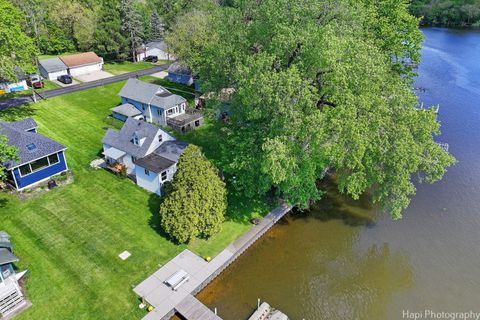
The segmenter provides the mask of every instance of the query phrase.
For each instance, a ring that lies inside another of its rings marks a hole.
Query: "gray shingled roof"
[[[182,141],[174,140],[169,140],[171,141],[166,141],[161,144],[154,152],[156,154],[172,161],[177,162],[178,162],[180,156],[186,148],[188,145],[188,143]]]
[[[64,64],[62,60],[57,57],[53,58],[46,59],[40,60],[39,59],[39,63],[47,72],[51,73],[50,72],[66,71],[68,67]]]
[[[0,231],[0,248],[7,248],[11,250],[12,250],[12,244],[10,240],[10,237],[7,232],[3,231]]]
[[[177,61],[177,62],[172,63],[169,67],[167,71],[170,73],[180,74],[185,75],[192,75],[192,73],[191,69],[187,66]]]
[[[136,159],[135,164],[141,167],[156,173],[160,173],[167,169],[173,165],[175,164],[175,162],[154,153],[151,153],[145,157],[137,160]]]
[[[152,124],[132,118],[128,118],[120,131],[108,129],[102,141],[103,143],[127,153],[137,158],[144,158],[154,139],[156,139],[159,128]],[[132,140],[135,133],[139,139],[146,138],[142,146],[135,145]]]
[[[0,134],[5,135],[8,139],[8,145],[15,146],[18,150],[19,162],[9,161],[3,164],[8,169],[28,163],[32,161],[60,151],[65,149],[66,147],[38,133],[24,131],[37,127],[37,125],[33,119],[28,118],[23,120],[9,123],[0,121]],[[31,150],[27,149],[27,145],[35,145]]]
[[[125,116],[128,117],[134,117],[142,114],[143,113],[134,106],[131,104],[127,103],[118,106],[111,109],[111,111]]]
[[[7,249],[3,248],[0,248],[0,265],[3,265],[19,261],[18,257],[17,257]]]
[[[150,104],[163,109],[168,109],[175,106],[180,104],[186,102],[186,99],[178,95],[172,93],[163,87],[161,86],[145,82],[132,78],[130,78],[123,87],[119,93],[120,96],[134,100],[146,104]]]
[[[146,48],[149,49],[153,48],[157,48],[161,50],[166,52],[168,49],[168,47],[164,40],[160,41],[153,41],[146,44]]]

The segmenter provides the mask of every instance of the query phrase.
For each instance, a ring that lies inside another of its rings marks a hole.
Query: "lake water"
[[[401,221],[394,221],[382,214],[365,199],[353,201],[336,193],[334,189],[309,213],[289,216],[277,225],[200,294],[199,298],[211,308],[218,308],[219,315],[226,320],[248,318],[259,297],[289,315],[291,319],[401,319],[406,311],[423,313],[425,309],[437,312],[457,312],[480,311],[480,32],[433,28],[423,30],[426,36],[416,86],[427,90],[419,93],[420,99],[426,105],[440,104],[439,119],[442,125],[442,134],[437,140],[449,143],[451,152],[460,162],[450,169],[442,181],[432,185],[419,185],[417,193]]]

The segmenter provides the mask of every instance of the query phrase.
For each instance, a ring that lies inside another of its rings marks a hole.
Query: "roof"
[[[31,132],[25,131],[37,127],[36,123],[31,117],[23,120],[9,123],[7,122],[0,121],[0,133],[6,136],[8,140],[8,144],[17,148],[20,161],[8,161],[4,163],[5,167],[8,169],[28,163],[38,159],[63,150],[67,148],[64,146],[49,138],[35,132]]]
[[[153,141],[157,138],[157,134],[160,129],[154,125],[146,122],[137,120],[133,118],[128,118],[120,131],[108,129],[102,141],[105,144],[125,152],[137,158],[145,157]],[[134,134],[140,139],[145,138],[145,140],[141,146],[135,145],[132,141]]]
[[[10,236],[4,231],[0,231],[0,248],[7,248],[11,250],[13,246],[12,245],[10,240]]]
[[[167,71],[170,73],[180,74],[185,75],[192,75],[192,73],[191,69],[187,66],[179,62],[173,62],[169,67]]]
[[[61,59],[57,57],[53,58],[46,59],[40,60],[39,59],[39,64],[48,72],[54,72],[63,71],[67,69],[67,67]]]
[[[124,151],[119,150],[115,148],[109,148],[103,152],[104,155],[112,159],[117,160],[119,159],[126,154]]]
[[[135,164],[141,167],[156,173],[160,173],[167,169],[173,165],[175,164],[175,162],[154,153],[152,153],[147,156],[136,160]]]
[[[118,106],[111,109],[111,111],[125,116],[128,117],[132,117],[143,114],[143,113],[134,106],[131,104],[127,103]]]
[[[174,140],[170,140],[162,143],[154,152],[156,154],[172,161],[177,162],[179,161],[179,157],[184,151],[188,145],[188,143],[182,141]]]
[[[17,257],[7,249],[3,248],[0,248],[0,265],[3,265],[19,261],[19,258]]]
[[[120,96],[127,98],[146,104],[150,104],[163,109],[167,109],[178,105],[182,103],[186,102],[186,99],[178,95],[172,93],[163,87],[161,86],[145,82],[133,78],[129,78],[119,93]]]
[[[84,53],[76,54],[72,55],[64,56],[59,57],[67,67],[77,67],[79,66],[95,64],[103,61],[102,58],[98,57],[94,52],[86,52]]]
[[[146,48],[149,49],[155,48],[159,49],[163,51],[167,51],[168,49],[168,47],[165,41],[161,40],[159,41],[153,41],[146,44]]]

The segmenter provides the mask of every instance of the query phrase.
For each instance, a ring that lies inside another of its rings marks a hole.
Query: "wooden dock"
[[[281,205],[275,209],[262,219],[258,225],[253,226],[245,233],[221,252],[209,262],[206,261],[189,250],[185,250],[168,262],[140,284],[134,288],[134,292],[155,308],[145,316],[143,320],[168,320],[178,311],[186,320],[222,320],[193,296],[205,287],[233,262],[247,249],[264,234],[281,218],[292,209],[289,205]],[[188,281],[175,290],[166,284],[167,280],[180,270],[184,270],[188,275]]]

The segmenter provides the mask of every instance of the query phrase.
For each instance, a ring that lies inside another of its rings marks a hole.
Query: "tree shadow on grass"
[[[21,120],[25,118],[32,117],[36,114],[37,109],[31,104],[25,104],[25,105],[14,107],[4,110],[0,111],[0,118],[4,120],[9,122],[14,121]]]
[[[0,208],[2,208],[6,207],[9,201],[7,198],[0,198]]]
[[[172,241],[172,240],[169,235],[165,233],[165,232],[161,226],[160,219],[160,214],[159,212],[161,203],[162,203],[164,198],[158,196],[158,195],[154,194],[150,194],[148,201],[148,206],[151,213],[151,216],[149,220],[149,226],[162,237]]]

